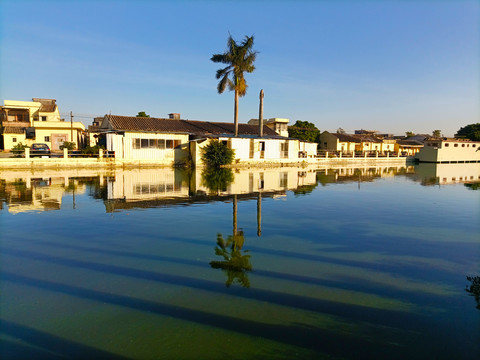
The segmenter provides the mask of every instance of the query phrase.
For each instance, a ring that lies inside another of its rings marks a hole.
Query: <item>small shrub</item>
[[[85,148],[81,150],[82,154],[91,155],[98,155],[100,149],[106,150],[104,149],[106,148],[102,145],[97,145],[93,146],[88,146]]]
[[[209,144],[202,148],[201,153],[202,159],[205,164],[209,167],[215,167],[217,168],[223,165],[227,165],[232,163],[235,155],[235,151],[229,148],[223,143],[215,139],[216,140],[211,140]]]
[[[76,147],[75,143],[73,142],[64,141],[62,145],[60,145],[59,149],[61,150],[65,149],[70,150],[74,150]]]
[[[19,142],[19,143],[12,147],[12,153],[16,156],[14,157],[19,157],[24,153],[25,149],[30,147],[21,143],[23,142]]]

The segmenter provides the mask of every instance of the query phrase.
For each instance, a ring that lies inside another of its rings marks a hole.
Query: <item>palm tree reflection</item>
[[[252,270],[252,266],[250,262],[251,255],[245,253],[249,252],[247,250],[242,253],[242,249],[245,239],[243,230],[237,230],[237,195],[233,195],[233,235],[228,236],[226,240],[223,238],[222,234],[217,234],[217,245],[215,248],[215,255],[223,257],[223,261],[210,261],[210,267],[217,269],[222,269],[227,275],[226,287],[230,287],[232,283],[236,281],[241,285],[248,288],[250,285],[247,272]]]
[[[466,276],[467,280],[471,282],[471,283],[469,287],[467,286],[465,290],[470,296],[474,296],[475,299],[477,304],[476,308],[480,310],[480,276]]]
[[[249,288],[250,284],[247,272],[252,270],[252,266],[250,262],[250,255],[246,254],[249,250],[242,252],[242,247],[244,243],[244,233],[240,230],[236,235],[228,236],[226,240],[223,238],[222,234],[217,234],[217,245],[215,248],[215,255],[223,257],[223,260],[219,261],[210,261],[210,267],[217,269],[221,269],[227,274],[226,286],[230,287],[232,283],[237,282],[244,287]]]

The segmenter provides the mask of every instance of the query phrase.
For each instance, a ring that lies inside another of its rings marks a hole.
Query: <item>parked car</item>
[[[30,156],[33,157],[49,157],[51,153],[50,149],[48,145],[43,143],[34,143],[30,148]]]

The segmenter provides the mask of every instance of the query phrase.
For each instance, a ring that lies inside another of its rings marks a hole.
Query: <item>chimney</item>
[[[170,113],[169,115],[168,113],[169,119],[173,119],[178,120],[180,119],[180,113]]]
[[[264,95],[263,88],[260,92],[259,99],[260,97],[259,114],[259,137],[263,137],[263,101]]]

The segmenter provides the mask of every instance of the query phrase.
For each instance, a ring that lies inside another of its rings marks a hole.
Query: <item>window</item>
[[[44,139],[45,142],[50,142],[50,136],[45,136]]]
[[[476,147],[476,144],[472,144],[472,147]]]
[[[149,148],[157,148],[157,139],[149,139]]]
[[[449,143],[445,143],[445,145],[444,143],[445,147],[449,147]]]
[[[41,116],[41,121],[47,121],[47,116]]]
[[[465,144],[462,144],[462,147],[465,147]]]
[[[280,157],[283,158],[288,158],[288,142],[284,142],[286,143],[280,143]]]
[[[287,172],[283,172],[279,174],[279,183],[280,187],[285,188],[287,188],[288,184],[288,174]]]
[[[264,141],[260,141],[259,144],[259,151],[265,151],[265,143]]]
[[[458,144],[454,144],[454,147],[458,147]]]
[[[133,138],[132,141],[132,148],[135,149],[172,149],[180,145],[182,141],[178,140],[153,139],[147,139]]]
[[[15,142],[13,143],[17,142],[17,138],[15,137],[13,137],[12,140],[12,142]]]

